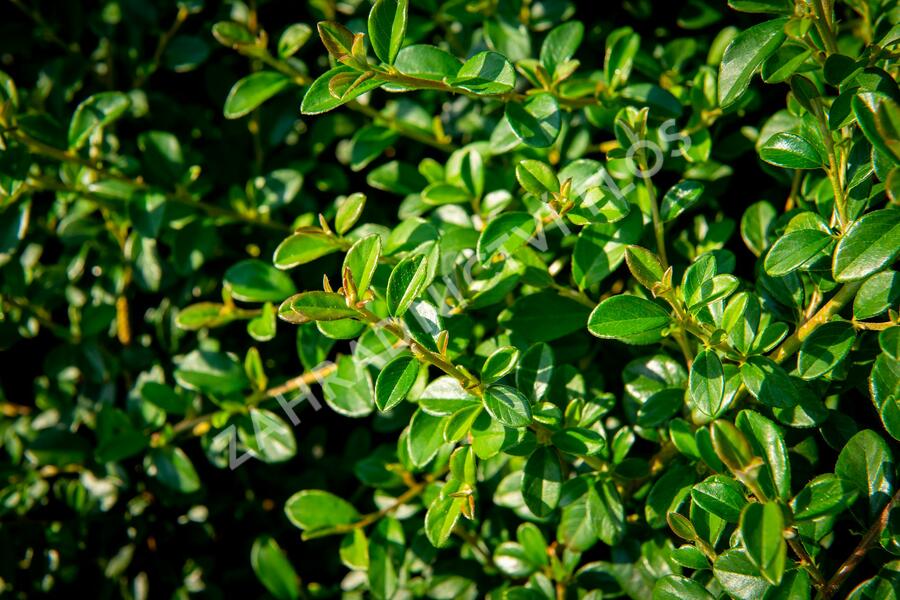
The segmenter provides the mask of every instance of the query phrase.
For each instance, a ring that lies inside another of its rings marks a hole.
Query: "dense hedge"
[[[0,9],[0,401],[0,592],[16,596],[86,594],[98,597],[317,597],[562,599],[619,597],[668,599],[895,598],[900,587],[897,455],[900,436],[900,274],[892,268],[900,250],[900,7],[890,0],[722,0],[583,2],[560,0],[356,0],[180,2],[11,0]]]

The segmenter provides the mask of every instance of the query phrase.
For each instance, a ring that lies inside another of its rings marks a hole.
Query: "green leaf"
[[[789,232],[776,240],[766,256],[764,263],[764,268],[768,274],[777,277],[785,276],[798,269],[806,269],[819,260],[827,256],[826,251],[833,243],[833,239],[829,234],[818,229],[798,229]]]
[[[279,38],[277,46],[278,56],[283,59],[291,57],[305,45],[312,35],[312,28],[308,25],[304,23],[294,23],[284,30]]]
[[[407,26],[408,10],[408,0],[376,0],[369,14],[368,21],[368,30],[371,44],[376,55],[384,63],[393,64],[403,43]]]
[[[479,260],[482,264],[487,264],[496,254],[501,253],[505,256],[509,256],[524,245],[534,234],[537,228],[536,220],[531,214],[523,212],[507,212],[496,217],[489,222],[482,231],[478,239],[476,249]]]
[[[697,181],[687,180],[678,183],[667,191],[662,200],[660,211],[660,216],[665,223],[673,220],[696,204],[702,196],[705,188],[703,184]]]
[[[748,86],[752,77],[766,59],[778,49],[786,38],[784,31],[785,26],[788,22],[788,18],[780,18],[755,25],[742,32],[733,39],[726,49],[719,67],[718,88],[718,104],[724,109],[736,103]]]
[[[465,62],[456,75],[451,84],[480,95],[500,95],[512,90],[515,83],[515,72],[508,60],[500,54],[492,51],[486,51],[475,55]]]
[[[338,205],[335,217],[335,229],[338,234],[342,235],[349,231],[357,221],[362,213],[366,203],[366,195],[358,192],[348,196]]]
[[[601,434],[593,430],[580,427],[571,427],[569,428],[561,429],[554,432],[551,437],[551,443],[560,450],[567,453],[580,456],[590,456],[607,452],[608,445],[606,438]]]
[[[180,448],[174,447],[152,448],[144,460],[144,468],[148,475],[156,479],[163,485],[178,492],[188,494],[198,491],[201,486],[199,477],[192,463],[188,457]]]
[[[348,307],[345,297],[333,292],[315,291],[301,293],[291,297],[283,302],[279,312],[280,317],[296,324],[312,321],[331,321],[348,318],[359,317],[359,312],[354,308]]]
[[[283,74],[275,71],[259,71],[237,81],[231,89],[225,101],[223,113],[227,119],[235,119],[245,116],[258,107],[267,100],[274,96],[291,84],[291,80]]]
[[[372,234],[355,242],[348,251],[343,264],[343,269],[349,269],[358,294],[361,298],[369,288],[380,258],[382,245],[380,235]]]
[[[795,169],[816,169],[824,166],[823,160],[812,143],[799,135],[787,132],[779,132],[770,137],[759,150],[760,157],[767,163],[784,168]]]
[[[301,490],[289,497],[285,504],[284,510],[289,521],[295,526],[304,531],[303,538],[307,540],[335,527],[349,525],[359,519],[360,515],[351,504],[339,497],[325,490]]]
[[[662,339],[662,332],[670,323],[669,315],[663,308],[651,301],[634,296],[624,294],[608,298],[599,304],[590,315],[588,322],[588,329],[591,334],[601,338],[618,340],[628,344],[639,345],[655,343]]]
[[[352,570],[357,571],[366,571],[369,566],[369,548],[367,539],[363,529],[353,529],[353,531],[345,535],[341,542],[339,553],[343,564]]]
[[[384,412],[388,411],[402,401],[411,389],[417,377],[419,370],[419,363],[415,358],[409,355],[402,355],[393,359],[382,369],[377,378],[375,386],[375,399],[376,405],[380,411]]]
[[[815,478],[807,484],[791,501],[791,507],[796,521],[813,519],[826,515],[836,515],[850,507],[857,496],[858,490],[850,483],[835,475],[826,473]]]
[[[414,414],[410,422],[407,440],[408,451],[410,459],[416,467],[425,467],[435,456],[443,443],[443,431],[445,422],[443,417],[435,417],[425,412],[420,408]]]
[[[854,222],[844,233],[839,240],[833,257],[832,270],[835,280],[842,282],[859,280],[878,271],[892,262],[900,251],[900,209],[889,208],[871,212]]]
[[[398,317],[403,315],[413,302],[424,290],[427,280],[428,265],[425,255],[414,255],[403,260],[395,266],[390,275],[388,282],[386,297],[389,312],[393,316]]]
[[[757,256],[761,256],[769,245],[770,233],[777,214],[773,206],[764,200],[753,204],[744,212],[741,221],[741,236],[748,248]]]
[[[234,355],[202,350],[194,350],[178,362],[178,368],[174,374],[176,382],[183,387],[203,393],[225,396],[242,391],[247,387],[248,382],[242,366]]]
[[[764,503],[750,503],[744,509],[741,516],[739,527],[743,543],[748,559],[757,567],[764,578],[773,585],[779,585],[785,572],[787,549],[787,545],[784,539],[784,532],[785,526],[784,515],[780,506],[772,501]]]
[[[550,342],[584,328],[590,310],[582,304],[572,299],[564,297],[554,292],[545,291],[519,297],[510,308],[499,315],[499,324],[524,338],[529,343]],[[555,315],[552,320],[546,319],[549,314]]]
[[[754,452],[743,433],[728,421],[720,419],[713,422],[710,427],[712,445],[716,455],[732,472],[741,472],[754,463]]]
[[[273,256],[273,263],[276,268],[284,270],[308,263],[339,250],[340,248],[334,237],[317,230],[303,230],[291,235],[283,240],[277,247]]]
[[[728,5],[735,10],[750,13],[759,13],[790,14],[793,9],[793,5],[787,0],[728,0]]]
[[[431,45],[416,44],[403,47],[397,56],[394,66],[402,73],[420,78],[441,81],[445,79],[453,79],[459,71],[462,63],[459,59],[442,49]]]
[[[611,546],[619,544],[624,536],[626,530],[624,505],[614,483],[608,480],[602,480],[591,486],[588,493],[589,513],[592,525],[601,541]]]
[[[296,455],[297,447],[292,429],[283,419],[271,412],[263,409],[251,408],[248,415],[240,417],[237,425],[239,438],[256,459],[269,464],[287,461]]]
[[[559,459],[554,451],[546,446],[539,446],[532,454],[525,464],[522,479],[522,495],[526,505],[536,517],[546,517],[554,511],[559,503],[563,478]]]
[[[882,437],[872,430],[866,429],[857,433],[845,444],[838,457],[834,472],[837,476],[850,482],[859,492],[867,507],[867,519],[873,521],[889,501],[894,491],[894,466],[892,452]]]
[[[666,469],[650,489],[644,508],[645,517],[649,526],[655,529],[661,529],[667,526],[667,515],[677,509],[690,492],[691,485],[695,482],[695,473],[692,469],[679,464],[675,464]]]
[[[438,548],[446,546],[451,534],[459,519],[463,503],[468,500],[464,497],[457,497],[450,495],[458,491],[459,481],[448,481],[441,490],[440,495],[433,500],[429,506],[425,516],[424,529],[429,542],[434,546]]]
[[[307,115],[314,115],[330,111],[354,99],[359,96],[380,86],[382,82],[374,78],[362,79],[357,79],[348,78],[349,75],[360,75],[358,71],[346,65],[339,65],[320,76],[310,85],[303,98],[301,105],[301,113]]]
[[[540,52],[540,61],[547,73],[553,76],[559,66],[573,57],[582,41],[585,26],[580,21],[571,21],[562,24],[552,29],[543,42]]]
[[[896,165],[900,163],[900,107],[896,101],[886,94],[874,92],[865,92],[853,97],[851,104],[856,120],[867,139],[886,157]]]
[[[606,44],[604,66],[604,73],[607,84],[614,90],[628,81],[636,55],[640,49],[640,37],[629,27],[622,27],[611,32],[606,39]]]
[[[560,187],[558,177],[550,166],[541,161],[529,159],[524,159],[516,165],[516,177],[522,187],[528,192],[534,195],[542,198],[546,195],[560,192]]]
[[[532,421],[532,412],[530,403],[526,397],[514,387],[501,384],[495,384],[490,386],[484,391],[483,402],[486,409],[493,418],[505,426],[514,428],[527,427]]]
[[[716,598],[711,594],[698,582],[679,575],[668,575],[657,580],[653,590],[653,600],[713,600]]]
[[[337,61],[355,63],[352,50],[354,42],[354,34],[348,28],[341,24],[333,21],[322,21],[317,24],[317,30],[323,44],[330,55]]]
[[[519,359],[520,353],[518,349],[512,346],[506,346],[496,349],[485,361],[481,370],[481,379],[483,383],[488,384],[492,383],[503,377],[512,371],[515,367]]]
[[[764,597],[770,588],[769,583],[760,575],[759,570],[749,558],[744,550],[732,549],[719,554],[714,563],[713,570],[716,579],[725,591],[733,598],[740,600],[758,600]]]
[[[286,274],[276,270],[270,265],[260,260],[248,259],[240,262],[233,266],[225,272],[225,284],[229,286],[232,296],[246,302],[279,302],[297,291],[291,278]]]
[[[765,466],[758,474],[759,483],[766,493],[771,497],[777,496],[783,500],[787,500],[791,495],[791,471],[787,446],[780,428],[769,419],[754,411],[744,410],[739,413],[735,422],[738,428],[744,435],[756,456],[763,458]]]
[[[555,97],[549,93],[540,93],[531,96],[522,104],[514,102],[507,103],[505,115],[516,137],[529,146],[537,148],[545,148],[551,146],[559,135],[562,120],[559,106]]]
[[[402,524],[395,518],[389,516],[378,521],[371,533],[369,548],[369,568],[367,574],[369,593],[378,600],[389,600],[397,594],[406,547],[406,542]]]
[[[853,301],[853,315],[855,319],[860,320],[869,319],[880,315],[892,307],[896,307],[900,302],[900,272],[894,271],[884,271],[871,276],[862,284]]]
[[[68,145],[71,150],[78,150],[86,144],[94,132],[120,118],[132,106],[128,96],[120,92],[101,92],[90,97],[79,104],[74,113],[70,122],[68,133]]]
[[[776,408],[790,408],[797,405],[800,401],[800,393],[788,374],[775,362],[764,356],[751,356],[740,368],[742,379],[751,394],[764,404]]]
[[[613,273],[621,264],[624,259],[627,246],[640,241],[644,228],[641,212],[634,209],[622,220],[615,223],[594,223],[583,228],[577,239],[572,256],[572,274],[580,289],[584,289],[595,285]]]
[[[834,369],[837,364],[846,357],[856,340],[855,331],[853,325],[847,322],[836,321],[821,325],[805,338],[799,352],[798,361],[798,371],[801,378],[808,380],[817,379]]]
[[[742,486],[732,478],[721,475],[713,475],[702,482],[694,485],[691,491],[692,501],[711,514],[731,523],[738,523],[741,513],[747,502]]]
[[[722,363],[715,351],[706,349],[698,354],[690,367],[689,387],[695,407],[703,414],[713,418],[717,417],[722,408],[724,396],[725,379]]]
[[[254,541],[251,552],[251,565],[258,579],[273,596],[279,600],[296,600],[300,594],[298,577],[288,558],[278,544],[276,540],[269,536],[265,535],[259,537]]]
[[[625,259],[632,276],[647,289],[652,291],[655,284],[663,282],[664,271],[659,259],[656,254],[640,246],[631,245],[625,248]]]

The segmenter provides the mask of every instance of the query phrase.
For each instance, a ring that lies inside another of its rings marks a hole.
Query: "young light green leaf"
[[[393,316],[398,317],[403,315],[412,303],[422,292],[427,282],[427,273],[428,266],[426,257],[422,255],[414,255],[403,260],[394,267],[389,278],[386,297],[389,312]]]
[[[263,535],[254,541],[251,552],[251,565],[259,580],[272,595],[279,600],[296,600],[300,594],[298,577],[289,560],[274,538]]]
[[[344,269],[349,269],[359,296],[363,296],[368,289],[378,265],[381,254],[381,237],[377,234],[372,234],[355,242],[348,251],[343,263]]]
[[[264,70],[247,76],[237,81],[231,89],[226,99],[223,112],[226,119],[235,119],[245,116],[258,107],[267,100],[274,96],[290,85],[291,80],[280,72]]]
[[[321,291],[310,291],[301,293],[291,297],[284,301],[279,309],[279,317],[297,324],[310,321],[332,321],[342,319],[358,317],[360,312],[354,308],[348,307],[346,298],[336,293]]]
[[[631,245],[625,248],[625,260],[634,278],[646,288],[651,291],[657,283],[661,283],[665,274],[659,259],[656,254],[640,246]]]
[[[335,229],[338,234],[342,235],[349,231],[357,221],[361,215],[366,203],[366,195],[358,192],[348,196],[338,205],[335,217]]]
[[[276,248],[272,260],[276,268],[284,270],[314,261],[319,258],[338,251],[340,247],[335,238],[316,229],[314,230],[301,230],[284,239]]]

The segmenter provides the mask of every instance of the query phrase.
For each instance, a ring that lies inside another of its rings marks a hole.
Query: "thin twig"
[[[882,532],[887,525],[892,508],[900,499],[900,490],[898,490],[891,499],[868,530],[852,553],[844,562],[828,582],[820,591],[818,597],[827,600],[835,594],[847,578],[854,570],[872,547],[877,544]]]

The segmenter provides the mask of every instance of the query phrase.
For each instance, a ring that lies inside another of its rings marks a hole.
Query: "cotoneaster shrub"
[[[12,0],[0,25],[0,252],[2,449],[0,476],[0,589],[14,597],[87,592],[98,597],[453,598],[567,599],[620,597],[668,599],[895,598],[900,588],[897,445],[900,434],[900,275],[893,269],[900,247],[899,7],[889,0],[761,0],[573,3],[562,0],[163,2],[56,3]]]

